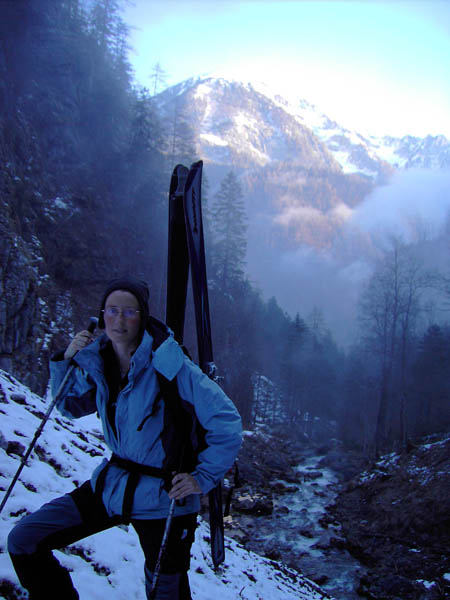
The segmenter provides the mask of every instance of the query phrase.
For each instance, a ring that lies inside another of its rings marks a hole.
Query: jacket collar
[[[128,376],[129,381],[133,380],[139,372],[146,368],[152,359],[154,368],[170,380],[174,378],[183,365],[184,359],[184,354],[181,348],[171,335],[152,353],[153,341],[153,337],[145,330],[140,344],[131,358]],[[100,381],[104,379],[103,362],[100,354],[100,350],[108,341],[107,335],[103,335],[91,344],[76,354],[74,358],[75,362],[82,368],[88,372],[95,380]]]
[[[91,344],[76,354],[74,360],[80,367],[88,372],[96,380],[104,378],[103,365],[103,361],[100,354],[100,350],[110,341],[104,333],[100,338],[98,338]],[[150,362],[151,352],[153,341],[152,336],[145,331],[140,344],[132,356],[130,362],[130,368],[128,376],[129,380],[133,379],[137,373],[148,366]]]

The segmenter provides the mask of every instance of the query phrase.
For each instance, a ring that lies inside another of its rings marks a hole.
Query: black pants
[[[90,482],[86,482],[79,488],[42,506],[39,510],[23,518],[11,531],[8,538],[8,551],[22,586],[28,590],[31,600],[78,600],[79,596],[74,587],[68,572],[53,555],[52,550],[64,547],[88,536],[120,524],[120,518],[108,516],[104,507],[92,491]],[[194,540],[197,517],[196,513],[173,518],[167,546],[162,562],[155,600],[191,600],[187,573],[190,563],[190,549]],[[165,519],[153,519],[151,520],[132,520],[132,524],[138,535],[145,558],[145,577],[147,597],[149,596],[153,575],[165,526]]]

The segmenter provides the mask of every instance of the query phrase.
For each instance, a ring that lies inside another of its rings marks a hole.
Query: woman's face
[[[124,290],[115,290],[106,298],[104,317],[106,334],[111,341],[116,343],[128,345],[138,344],[139,340],[141,318],[138,301],[132,293]]]

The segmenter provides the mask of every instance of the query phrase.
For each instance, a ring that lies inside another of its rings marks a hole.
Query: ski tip
[[[203,167],[203,160],[200,160],[191,164],[191,170],[198,169]]]
[[[169,195],[171,196],[175,194],[178,196],[183,195],[184,189],[185,184],[189,173],[189,169],[185,166],[181,164],[179,164],[174,168],[171,179]]]

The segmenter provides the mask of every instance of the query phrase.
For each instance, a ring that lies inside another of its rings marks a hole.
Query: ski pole
[[[149,598],[151,599],[155,598],[156,590],[157,585],[160,573],[161,567],[162,558],[164,554],[166,549],[172,521],[175,507],[176,500],[172,498],[170,505],[169,512],[168,516],[166,520],[165,528],[160,548],[154,572],[150,594]]]
[[[7,500],[11,493],[37,441],[43,430],[58,399],[60,394],[73,370],[76,365],[71,365],[68,369],[56,393],[54,398],[50,404],[45,415],[35,433],[33,439],[28,448],[26,453],[22,458],[18,469],[0,505],[0,513],[2,512]],[[97,325],[98,319],[91,316],[89,325],[87,329],[90,333],[93,333]]]
[[[173,518],[176,503],[176,499],[174,498],[170,502],[168,517],[167,517],[164,531],[153,576],[153,578],[149,596],[150,600],[155,599],[156,590],[161,568],[162,559],[166,550],[169,535]],[[185,450],[185,446],[183,444],[181,451],[178,473],[182,471],[183,462]],[[179,501],[183,503],[183,500]]]

